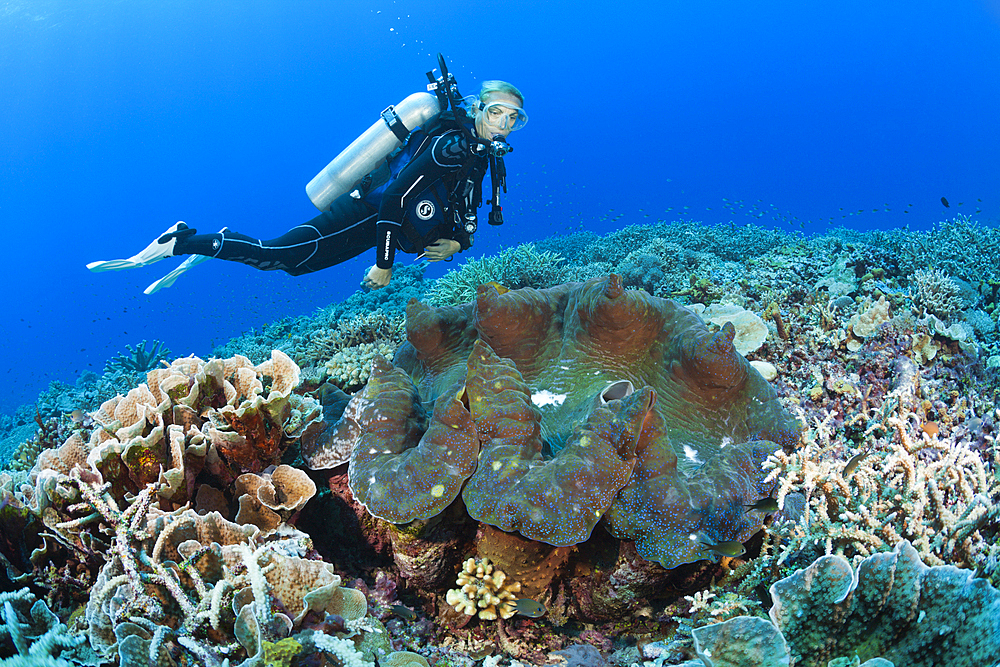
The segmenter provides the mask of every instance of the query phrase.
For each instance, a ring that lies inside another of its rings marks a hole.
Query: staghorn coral
[[[779,482],[775,496],[785,508],[767,528],[760,558],[737,568],[741,590],[748,591],[780,574],[781,569],[824,554],[867,555],[889,548],[905,537],[929,564],[958,564],[996,582],[1000,576],[1000,550],[995,541],[1000,520],[1000,485],[995,472],[1000,463],[991,426],[982,430],[994,409],[974,391],[951,391],[952,405],[922,398],[943,394],[932,370],[923,369],[905,357],[894,359],[891,346],[882,362],[873,354],[865,364],[888,363],[888,375],[881,378],[870,375],[852,397],[845,394],[835,404],[813,411],[800,451],[790,454],[778,451],[764,464],[770,471],[769,478]],[[853,472],[844,470],[849,460],[857,456]]]
[[[483,620],[508,619],[516,613],[517,593],[521,592],[521,583],[516,581],[507,582],[507,575],[484,558],[470,558],[464,563],[456,581],[459,588],[448,590],[446,600],[455,610],[468,616],[476,615]]]
[[[904,539],[891,552],[874,554],[853,565],[841,556],[825,556],[769,587],[773,603],[769,620],[745,616],[694,629],[695,648],[704,665],[718,667],[775,667],[792,664],[801,667],[856,664],[863,659],[866,665],[906,665],[912,667],[977,667],[994,664],[1000,652],[1000,592],[983,580],[973,578],[971,572],[951,566],[929,567],[921,562],[915,549]]]
[[[157,367],[162,359],[168,358],[172,354],[162,341],[154,340],[152,345],[147,349],[147,343],[144,339],[134,348],[130,345],[126,345],[129,354],[121,354],[108,360],[105,368],[106,372],[135,373],[144,373]]]
[[[763,464],[771,472],[767,479],[780,480],[775,496],[781,507],[790,493],[801,493],[806,499],[801,519],[775,523],[770,529],[780,544],[779,564],[801,551],[813,552],[811,545],[820,544],[825,554],[868,555],[889,548],[903,538],[910,540],[923,558],[932,564],[954,563],[974,569],[982,567],[989,547],[979,529],[1000,519],[1000,484],[978,454],[963,446],[952,446],[921,431],[909,421],[890,413],[867,427],[865,435],[870,441],[869,454],[858,462],[856,470],[845,478],[846,459],[831,458],[830,451],[835,448],[829,419],[815,422],[803,437],[804,447],[791,455],[778,451]],[[763,568],[766,558],[756,564]]]
[[[472,518],[557,546],[584,541],[603,514],[616,538],[635,540],[642,557],[671,567],[707,557],[695,533],[713,540],[746,539],[760,528],[760,517],[741,510],[767,493],[759,464],[778,444],[794,445],[798,427],[777,403],[768,385],[732,347],[732,325],[712,336],[692,312],[639,291],[624,291],[616,276],[539,291],[527,289],[500,294],[494,286],[481,286],[476,304],[435,310],[412,301],[408,309],[408,344],[397,355],[398,370],[378,362],[368,387],[352,400],[342,423],[345,438],[357,435],[349,470],[352,492],[375,515],[399,524],[438,514],[461,492]],[[436,400],[433,416],[428,420],[420,401]]]
[[[945,320],[965,308],[966,304],[962,296],[962,289],[955,281],[944,272],[936,268],[915,270],[912,276],[912,294],[915,305]]]
[[[478,286],[485,283],[494,282],[511,289],[526,287],[542,288],[551,286],[559,282],[563,275],[559,265],[564,260],[558,252],[548,251],[538,252],[532,242],[505,250],[496,256],[466,261],[459,269],[450,271],[436,281],[425,295],[427,301],[436,305],[458,305],[475,298]]]

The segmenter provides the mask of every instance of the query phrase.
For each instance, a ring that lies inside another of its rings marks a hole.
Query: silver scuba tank
[[[377,167],[379,162],[402,145],[407,132],[424,125],[439,114],[442,110],[438,97],[426,92],[419,92],[408,96],[397,105],[388,107],[377,121],[347,147],[307,184],[306,191],[313,204],[320,210],[326,210],[336,198],[350,191],[360,179]]]

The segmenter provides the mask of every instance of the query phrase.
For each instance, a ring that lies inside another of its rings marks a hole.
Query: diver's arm
[[[396,240],[396,235],[401,234],[401,223],[385,219],[380,219],[376,225],[376,230],[377,242],[376,249],[377,253],[375,266],[380,269],[391,271],[393,265]]]
[[[473,235],[465,231],[465,229],[455,224],[447,237],[459,244],[459,249],[455,252],[464,252],[473,246]]]
[[[447,259],[460,250],[461,246],[459,242],[453,239],[444,238],[440,238],[435,241],[424,248],[423,257],[429,261],[441,261]]]
[[[460,169],[469,152],[468,142],[460,132],[452,130],[434,138],[430,147],[419,154],[404,168],[386,190],[382,198],[376,230],[376,267],[384,269],[392,268],[397,235],[402,233],[401,225],[407,204],[439,179]]]
[[[383,269],[373,266],[369,270],[362,284],[366,287],[372,289],[378,289],[386,286],[390,282],[392,275],[392,269]]]

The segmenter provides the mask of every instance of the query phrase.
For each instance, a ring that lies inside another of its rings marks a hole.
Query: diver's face
[[[496,136],[506,138],[512,130],[518,115],[513,109],[519,109],[522,103],[518,97],[509,93],[493,92],[488,95],[482,109],[477,110],[475,125],[478,136],[485,139],[490,139]]]

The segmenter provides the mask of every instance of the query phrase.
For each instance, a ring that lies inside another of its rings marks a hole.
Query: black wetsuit
[[[469,206],[474,213],[481,200],[481,184],[488,167],[488,158],[473,153],[464,134],[453,119],[444,118],[425,130],[415,129],[404,146],[364,179],[357,189],[336,199],[326,212],[272,240],[262,240],[226,229],[214,234],[178,235],[173,254],[196,254],[243,263],[264,270],[282,270],[294,276],[321,270],[348,260],[373,247],[378,247],[376,266],[391,269],[396,248],[406,252],[421,252],[424,247],[440,238],[453,239],[465,250],[472,245],[472,236],[465,231],[461,216]]]

